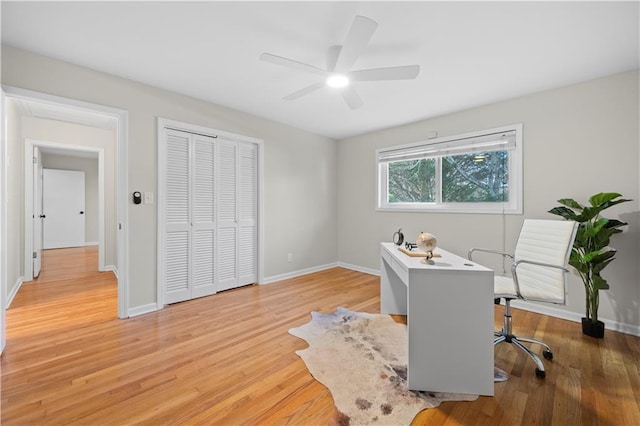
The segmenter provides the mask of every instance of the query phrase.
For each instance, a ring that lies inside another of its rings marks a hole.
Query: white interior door
[[[45,217],[43,226],[44,230],[43,249],[85,246],[85,177],[83,171],[76,171],[49,169],[43,169],[43,210]]]
[[[41,268],[41,255],[43,244],[43,222],[44,218],[43,209],[42,187],[43,179],[43,166],[40,151],[38,147],[34,147],[33,150],[34,165],[33,170],[33,241],[33,277],[35,278],[39,276]]]

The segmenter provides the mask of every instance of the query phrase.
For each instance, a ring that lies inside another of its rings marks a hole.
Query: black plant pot
[[[603,321],[598,321],[595,324],[586,318],[582,317],[582,330],[583,334],[596,338],[604,338],[604,333],[605,327]]]

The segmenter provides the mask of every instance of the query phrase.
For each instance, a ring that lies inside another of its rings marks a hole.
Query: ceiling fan
[[[356,16],[342,46],[334,46],[329,49],[328,69],[321,68],[294,60],[267,53],[261,53],[260,60],[322,76],[323,80],[301,89],[284,97],[285,100],[294,100],[319,89],[326,85],[340,89],[343,97],[350,109],[355,109],[363,106],[363,101],[350,83],[360,81],[404,80],[416,78],[420,69],[419,65],[400,66],[359,70],[351,70],[352,66],[363,52],[377,27],[377,23],[371,19],[363,16]]]

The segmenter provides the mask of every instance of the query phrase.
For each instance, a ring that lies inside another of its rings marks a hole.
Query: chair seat
[[[495,296],[517,298],[514,284],[513,279],[507,277],[501,276],[494,276],[494,290]]]
[[[494,294],[496,298],[506,298],[517,299],[518,297],[516,293],[514,282],[512,278],[503,276],[494,276]],[[532,287],[529,287],[524,295],[524,299],[547,301],[553,303],[563,303],[563,298],[555,298],[551,297],[548,291]]]

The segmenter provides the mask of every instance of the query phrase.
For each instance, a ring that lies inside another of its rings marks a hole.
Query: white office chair
[[[517,243],[514,255],[492,250],[474,248],[468,251],[468,258],[473,261],[472,254],[477,251],[505,256],[512,260],[511,277],[495,276],[494,285],[495,302],[498,303],[501,298],[505,299],[504,323],[501,332],[495,332],[494,345],[504,342],[512,343],[530,356],[536,364],[536,376],[542,378],[546,376],[544,365],[538,356],[521,342],[535,343],[544,346],[543,357],[548,360],[554,358],[550,346],[543,342],[533,338],[517,337],[512,333],[512,323],[510,301],[515,299],[562,304],[566,303],[566,283],[567,265],[579,223],[571,221],[529,220],[524,221]]]

